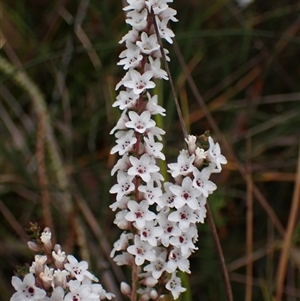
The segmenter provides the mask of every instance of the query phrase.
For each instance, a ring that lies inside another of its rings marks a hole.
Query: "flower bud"
[[[129,296],[130,298],[131,292],[131,288],[127,283],[123,282],[121,282],[120,288],[122,293],[125,295]]]
[[[35,252],[39,252],[40,250],[39,246],[34,242],[30,241],[29,242],[28,240],[27,245],[29,248],[31,250]]]

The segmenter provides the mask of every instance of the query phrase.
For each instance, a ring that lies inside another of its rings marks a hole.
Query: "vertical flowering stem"
[[[117,213],[114,222],[123,232],[114,245],[111,256],[118,265],[129,265],[132,270],[132,284],[121,283],[121,291],[133,301],[140,300],[157,300],[169,291],[176,300],[186,289],[181,286],[181,279],[177,275],[178,271],[190,273],[189,257],[197,248],[196,243],[198,239],[197,223],[203,223],[206,216],[206,198],[216,189],[216,185],[209,180],[210,174],[222,171],[221,165],[227,162],[225,157],[221,155],[219,145],[208,135],[202,135],[201,139],[188,135],[176,95],[173,81],[171,85],[187,148],[180,152],[176,163],[167,164],[174,183],[164,181],[156,160],[166,160],[162,150],[163,146],[160,142],[165,132],[157,126],[152,116],[159,114],[165,117],[165,109],[158,105],[157,95],[151,95],[149,91],[155,87],[155,79],[171,79],[168,63],[167,50],[163,48],[161,38],[170,43],[175,35],[167,26],[169,20],[176,21],[176,11],[168,6],[169,0],[127,0],[128,4],[124,9],[127,13],[126,23],[133,27],[119,42],[126,44],[126,49],[121,52],[119,63],[127,72],[123,78],[116,86],[116,91],[122,87],[112,107],[118,107],[122,112],[120,119],[110,133],[116,136],[116,145],[111,149],[111,154],[118,153],[121,157],[113,168],[111,174],[117,173],[117,183],[111,187],[110,192],[116,195],[116,201],[109,207]],[[161,58],[163,59],[167,72],[161,68]]]

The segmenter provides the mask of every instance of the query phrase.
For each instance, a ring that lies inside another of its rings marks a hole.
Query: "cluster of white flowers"
[[[198,237],[196,223],[204,223],[206,198],[216,189],[216,185],[208,179],[212,173],[221,172],[221,164],[227,163],[225,157],[221,155],[219,145],[214,143],[211,137],[207,137],[207,149],[197,145],[197,137],[189,136],[186,140],[189,150],[182,150],[176,163],[168,164],[169,171],[176,184],[168,182],[162,183],[164,179],[157,164],[157,159],[165,160],[165,156],[162,152],[162,136],[166,133],[157,126],[152,116],[158,114],[165,116],[165,109],[158,105],[157,95],[152,96],[148,90],[155,87],[154,79],[168,79],[167,73],[161,67],[161,53],[154,25],[155,18],[160,37],[171,43],[174,34],[167,26],[169,20],[176,21],[176,11],[167,5],[173,0],[127,0],[129,5],[124,8],[127,13],[126,23],[131,25],[132,29],[121,39],[120,43],[126,43],[126,49],[120,55],[120,63],[127,72],[121,81],[117,84],[116,90],[123,86],[113,105],[123,111],[116,126],[112,129],[111,134],[115,134],[117,145],[112,148],[111,154],[118,153],[121,157],[113,168],[111,175],[117,174],[117,183],[110,189],[110,193],[116,194],[116,201],[110,207],[113,211],[117,211],[114,222],[123,232],[119,240],[115,242],[111,255],[118,265],[128,265],[137,270],[138,289],[135,293],[127,283],[121,283],[121,291],[130,298],[136,293],[140,296],[139,300],[156,300],[169,290],[175,299],[186,289],[181,286],[181,279],[176,275],[177,270],[190,273],[188,258],[196,248],[195,243]],[[167,49],[163,49],[164,53],[168,53]]]
[[[98,282],[98,279],[88,271],[88,264],[85,260],[80,262],[72,255],[66,255],[58,244],[53,247],[51,240],[51,233],[49,228],[45,228],[40,237],[37,243],[30,241],[28,244],[29,248],[36,252],[42,252],[44,255],[35,255],[35,260],[29,269],[29,273],[24,276],[23,281],[17,276],[12,276],[12,284],[16,291],[9,301],[97,301],[106,299],[110,300],[115,296],[111,293],[107,293],[101,285],[93,282]]]

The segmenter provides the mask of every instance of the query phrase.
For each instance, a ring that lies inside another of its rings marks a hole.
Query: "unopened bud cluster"
[[[163,145],[160,141],[165,132],[157,126],[152,116],[159,114],[165,117],[165,109],[159,105],[157,95],[152,96],[148,90],[155,87],[154,79],[168,79],[167,73],[161,67],[161,53],[154,22],[156,22],[160,37],[171,43],[174,34],[167,26],[169,20],[176,21],[176,11],[168,7],[169,0],[127,0],[128,4],[124,9],[127,13],[126,23],[133,27],[119,42],[126,44],[126,49],[120,55],[119,64],[127,71],[124,77],[116,86],[116,91],[122,87],[113,106],[118,107],[122,112],[120,119],[110,133],[115,135],[117,145],[112,148],[111,154],[118,153],[121,157],[111,171],[113,176],[117,172],[117,183],[109,191],[116,196],[116,201],[109,207],[117,213],[114,222],[123,232],[119,240],[115,242],[111,255],[118,265],[128,265],[137,270],[138,291],[133,293],[133,287],[125,283],[121,283],[121,292],[133,300],[132,294],[138,293],[140,300],[155,300],[170,291],[175,299],[186,289],[181,286],[181,281],[177,274],[177,270],[190,273],[190,266],[188,258],[196,248],[195,244],[198,238],[196,223],[204,223],[206,198],[216,189],[216,185],[208,179],[212,173],[221,172],[221,165],[226,163],[225,157],[221,155],[219,145],[214,143],[211,137],[206,136],[206,146],[200,145],[195,136],[190,136],[186,139],[187,149],[180,152],[176,163],[168,164],[170,174],[174,179],[174,183],[165,182],[156,161],[166,159],[162,151]],[[167,49],[163,49],[164,53],[168,53]]]
[[[79,261],[72,255],[66,255],[58,244],[53,246],[51,240],[51,233],[49,228],[45,228],[40,237],[37,237],[35,242],[29,240],[28,245],[30,249],[37,253],[34,261],[25,275],[22,280],[17,276],[12,276],[12,284],[16,291],[9,301],[69,301],[80,300],[89,301],[110,300],[115,296],[105,291],[102,285],[92,282],[98,282],[98,279],[88,271],[88,263],[85,261]]]

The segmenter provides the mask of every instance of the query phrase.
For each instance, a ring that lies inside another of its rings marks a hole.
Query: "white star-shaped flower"
[[[212,193],[217,188],[216,184],[209,180],[208,180],[210,176],[211,173],[209,169],[205,168],[201,171],[195,168],[193,172],[194,177],[193,182],[193,187],[194,187],[200,191],[203,195],[203,196],[208,197],[208,195]]]
[[[131,151],[133,147],[137,140],[137,139],[133,130],[128,130],[130,131],[121,131],[117,132],[115,136],[119,139],[116,140],[117,144],[117,145],[112,148],[110,153],[113,154],[117,152],[122,156],[123,155],[127,152]]]
[[[193,210],[188,206],[186,205],[177,210],[170,213],[168,217],[168,220],[173,222],[177,222],[181,231],[185,231],[189,230],[190,225],[195,223],[197,221],[197,217]]]
[[[187,175],[192,172],[194,168],[193,164],[195,156],[194,155],[194,154],[190,156],[187,150],[182,150],[179,155],[176,163],[172,163],[168,164],[169,169],[168,172],[171,173],[172,177],[174,178],[180,175],[186,176]]]
[[[165,160],[165,156],[161,151],[163,147],[163,144],[159,142],[155,142],[154,137],[150,132],[148,135],[148,139],[147,137],[144,137],[145,145],[145,149],[147,153],[155,158],[158,158],[162,160]]]
[[[151,177],[151,173],[155,173],[155,172],[159,171],[160,168],[151,162],[151,157],[146,153],[145,153],[139,159],[132,156],[128,157],[132,165],[133,166],[129,168],[128,173],[131,176],[139,176],[143,179],[142,180],[146,182],[150,181]]]
[[[157,41],[157,37],[156,34],[151,34],[153,35],[149,36],[144,32],[142,32],[141,37],[141,41],[137,41],[136,44],[139,48],[142,53],[149,55],[154,51],[158,50],[160,47],[160,46]]]
[[[129,70],[130,76],[130,80],[123,82],[124,86],[128,88],[133,89],[133,93],[138,94],[136,95],[140,94],[147,89],[151,89],[155,87],[155,86],[154,82],[150,80],[153,76],[153,72],[150,70],[146,71],[145,73],[141,74],[137,71],[133,69]]]
[[[128,89],[127,91],[121,91],[117,97],[115,102],[114,102],[112,106],[115,107],[117,107],[118,106],[120,110],[128,109],[129,108],[133,108],[136,104],[136,100],[137,100],[139,96],[133,93],[133,91]]]
[[[195,210],[199,208],[198,207],[197,197],[201,195],[201,192],[197,189],[193,187],[192,183],[192,179],[189,177],[185,177],[182,182],[181,185],[171,185],[170,184],[169,189],[175,194],[174,205],[177,209],[183,207],[181,206],[188,205],[191,209]]]
[[[172,38],[176,36],[175,35],[173,31],[167,27],[168,19],[166,19],[160,20],[156,15],[156,20],[159,33],[161,37],[162,38],[163,38],[168,42],[171,44],[173,43]]]
[[[151,70],[153,73],[153,77],[155,78],[167,80],[169,79],[166,71],[160,68],[161,64],[161,60],[159,57],[154,60],[153,59],[151,56],[148,57],[149,61],[150,62],[145,65],[145,70]]]
[[[94,281],[98,281],[98,279],[87,270],[88,268],[88,263],[85,261],[78,262],[78,261],[73,255],[69,255],[67,256],[68,262],[64,266],[66,270],[70,272],[71,276],[75,277],[78,281],[83,281],[84,277],[85,276],[90,279]]]
[[[179,297],[180,293],[186,291],[186,288],[183,288],[181,285],[181,280],[178,276],[177,278],[175,271],[172,275],[171,279],[166,283],[166,287],[172,294],[174,299],[177,299]]]
[[[148,201],[149,205],[151,205],[157,202],[157,201],[160,197],[162,195],[162,191],[161,188],[157,187],[154,187],[154,182],[155,181],[151,180],[150,181],[145,184],[147,185],[140,185],[138,188],[139,191],[143,193],[144,199],[146,199]]]
[[[166,269],[168,273],[172,273],[176,271],[176,269],[178,269],[182,271],[187,273],[191,273],[190,268],[189,270],[190,265],[189,260],[188,261],[187,257],[183,256],[180,248],[176,248],[176,246],[170,253],[168,257],[168,261],[167,264]]]
[[[126,220],[131,222],[135,222],[136,225],[138,229],[142,229],[145,225],[146,221],[150,221],[155,219],[156,218],[156,214],[148,209],[149,207],[148,201],[144,200],[139,203],[135,201],[129,201],[128,204],[128,208],[130,211],[126,214],[125,218]]]
[[[144,269],[146,272],[150,272],[152,273],[152,277],[156,279],[159,279],[164,271],[166,270],[166,251],[162,251],[156,258],[157,259],[151,262],[151,263],[144,267]]]
[[[121,52],[122,53],[118,56],[122,59],[116,64],[119,65],[125,65],[122,67],[126,70],[130,68],[135,68],[139,66],[143,58],[143,57],[140,53],[141,51],[139,47],[138,47],[134,44],[128,41],[129,42],[126,42],[127,49]]]
[[[146,225],[138,230],[140,230],[140,236],[142,241],[147,241],[150,245],[155,246],[157,246],[157,238],[161,236],[163,234],[163,230],[162,228],[158,226],[154,226],[154,221],[152,220],[153,221],[148,221],[144,224]]]
[[[191,252],[198,249],[194,244],[195,243],[192,242],[197,240],[197,230],[195,226],[194,225],[190,227],[187,232],[183,233],[179,236],[170,238],[170,244],[176,247],[181,249],[182,256],[187,258],[188,257],[190,256]]]
[[[221,164],[225,164],[227,163],[227,159],[222,155],[220,151],[220,147],[218,143],[214,143],[213,139],[210,137],[208,137],[209,143],[209,148],[207,152],[208,156],[207,155],[208,160],[216,166],[216,171],[214,172],[220,172],[222,169]]]
[[[142,115],[138,115],[135,111],[131,111],[128,113],[130,120],[125,123],[126,127],[129,128],[133,128],[136,132],[143,133],[148,129],[155,126],[155,121],[151,119],[151,115],[149,111],[145,111],[140,114]]]
[[[139,31],[142,31],[147,27],[148,23],[147,19],[148,13],[147,9],[143,9],[143,10],[139,12],[135,10],[136,11],[131,11],[127,13],[127,17],[129,17],[124,21],[128,24],[129,24],[135,29]]]
[[[12,279],[12,284],[16,291],[11,298],[10,301],[35,301],[44,298],[46,295],[46,291],[35,286],[35,278],[33,274],[29,273],[24,277],[23,281],[19,278],[17,276],[13,276]]]
[[[134,245],[129,246],[127,249],[127,251],[131,254],[135,256],[135,263],[139,266],[143,264],[145,260],[152,261],[156,260],[156,256],[152,246],[147,242],[143,241],[141,241],[140,237],[137,235],[135,235],[134,241]]]
[[[113,186],[112,187],[109,192],[113,194],[116,193],[117,193],[116,200],[119,201],[120,201],[123,196],[128,194],[134,190],[135,188],[135,186],[132,181],[134,177],[127,174],[126,172],[122,171],[118,171],[117,176],[117,181],[118,183]]]

